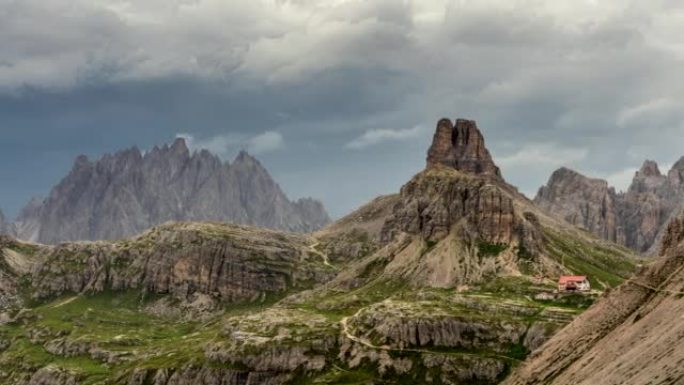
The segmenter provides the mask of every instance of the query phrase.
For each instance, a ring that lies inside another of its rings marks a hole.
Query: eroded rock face
[[[464,172],[480,175],[487,175],[500,178],[501,174],[499,169],[494,163],[490,154],[485,145],[483,136],[477,127],[475,120],[457,119],[454,125],[450,119],[442,119],[438,122],[432,145],[428,151],[427,162],[428,167],[439,165],[451,167]]]
[[[467,222],[466,226],[477,238],[492,243],[510,243],[514,235],[517,222],[512,199],[500,188],[481,178],[473,178],[467,175],[444,170],[425,170],[401,188],[401,199],[395,207],[393,215],[384,225],[382,239],[389,240],[399,231],[421,235],[424,239],[437,240],[446,236],[454,225],[462,221]]]
[[[534,201],[540,208],[554,213],[574,225],[586,229],[598,236],[613,242],[625,243],[623,228],[618,224],[616,203],[617,197],[614,189],[610,187],[605,180],[589,178],[567,168],[561,168],[554,172],[550,178],[548,183],[540,189]]]
[[[37,371],[26,381],[21,383],[21,385],[77,385],[80,383],[78,376],[65,370],[47,367]]]
[[[188,367],[177,370],[172,370],[164,369],[154,370],[140,369],[135,371],[128,380],[128,385],[228,385],[281,385],[286,383],[291,377],[291,375],[268,372],[252,372],[218,368],[200,368]]]
[[[684,157],[674,165],[667,175],[662,175],[656,163],[647,160],[636,174],[628,190],[618,194],[603,180],[589,178],[566,168],[562,168],[553,173],[546,186],[540,189],[535,199],[536,204],[547,211],[563,218],[573,224],[586,229],[600,237],[623,245],[643,253],[654,254],[668,222],[682,211],[684,196]]]
[[[260,226],[283,230],[307,232],[318,229],[330,221],[321,203],[310,199],[291,202],[259,162],[244,151],[230,164],[226,164],[206,150],[191,153],[183,139],[177,139],[172,146],[157,147],[144,154],[136,148],[105,156],[94,163],[84,156],[77,157],[71,172],[55,187],[44,201],[31,203],[18,217],[17,232],[19,238],[48,244],[79,240],[106,240],[119,239],[137,234],[150,227],[169,221],[191,220],[196,221],[219,221]]]
[[[274,232],[252,228],[221,225],[178,224],[158,227],[133,240],[114,243],[87,243],[63,244],[49,249],[44,256],[44,262],[36,266],[32,274],[34,285],[34,298],[48,298],[67,293],[97,293],[109,289],[118,291],[130,289],[139,289],[154,293],[167,293],[181,299],[186,299],[196,293],[208,295],[220,302],[236,302],[256,299],[263,295],[284,292],[293,285],[325,280],[327,276],[312,268],[294,268],[306,254],[308,239],[302,236]]]

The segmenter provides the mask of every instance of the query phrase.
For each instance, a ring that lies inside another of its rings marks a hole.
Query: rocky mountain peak
[[[566,167],[562,167],[554,172],[546,185],[540,188],[534,200],[535,204],[545,210],[554,213],[574,225],[588,230],[597,235],[614,242],[621,240],[623,236],[617,223],[616,212],[616,195],[614,189],[608,186],[607,181],[600,179],[590,178]]]
[[[80,169],[88,166],[91,163],[87,155],[81,154],[75,158],[73,169]]]
[[[672,167],[669,171],[667,177],[671,185],[675,187],[681,187],[684,183],[684,157],[681,157]]]
[[[534,201],[541,208],[564,219],[572,224],[586,229],[598,236],[621,244],[643,253],[653,254],[671,218],[683,212],[684,206],[681,202],[684,197],[684,158],[681,158],[666,175],[662,174],[656,162],[647,159],[636,173],[627,191],[616,194],[614,189],[605,180],[590,178],[566,168],[559,169],[554,172],[545,186],[541,187]]]
[[[238,154],[233,162],[234,166],[236,164],[252,164],[256,165],[261,166],[260,162],[246,151],[247,150],[241,150]]]
[[[177,137],[171,146],[171,150],[175,152],[182,153],[188,153],[189,151],[186,141],[186,139],[182,137]]]
[[[656,162],[652,160],[646,160],[643,164],[638,172],[640,176],[646,177],[650,177],[654,176],[657,177],[662,176],[662,175]]]
[[[646,192],[655,190],[661,187],[668,178],[661,174],[658,164],[654,161],[650,160],[646,160],[643,164],[639,171],[637,171],[629,188],[627,194],[640,194]]]
[[[432,145],[428,151],[427,162],[428,168],[440,165],[451,167],[463,172],[480,175],[486,175],[501,178],[500,169],[495,165],[489,152],[485,145],[484,137],[473,120],[457,119],[454,125],[450,119],[445,118],[438,122]]]
[[[329,222],[329,217],[321,204],[302,204],[290,201],[260,162],[245,152],[240,153],[233,164],[224,163],[216,156],[205,150],[191,153],[184,138],[177,138],[172,144],[155,147],[144,155],[135,147],[113,154],[108,154],[94,162],[83,156],[78,157],[71,172],[53,189],[45,201],[27,206],[17,221],[17,236],[22,239],[51,244],[74,240],[118,239],[136,234],[150,227],[169,221],[191,220],[196,221],[215,221],[254,225],[291,231],[310,231],[318,229]]]
[[[607,181],[600,179],[590,178],[572,169],[565,167],[561,167],[552,173],[547,186],[556,186],[560,184],[579,183],[592,186],[604,188],[608,187]],[[544,188],[543,186],[540,193]]]

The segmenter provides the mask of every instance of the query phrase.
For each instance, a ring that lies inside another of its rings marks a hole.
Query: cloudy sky
[[[556,167],[566,165],[623,187],[646,157],[671,165],[684,151],[684,4],[675,0],[471,0],[135,0],[0,0],[0,205],[11,217],[33,195],[44,195],[71,167],[74,156],[83,153],[93,157],[135,145],[145,149],[183,135],[196,148],[207,147],[229,161],[243,148],[257,155],[292,198],[310,195],[322,199],[334,216],[340,216],[378,194],[392,192],[422,167],[435,122],[442,117],[476,119],[505,178],[531,195]]]

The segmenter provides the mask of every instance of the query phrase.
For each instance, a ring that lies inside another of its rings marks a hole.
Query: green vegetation
[[[491,243],[481,240],[477,244],[480,257],[492,257],[497,256],[504,251],[510,246],[504,243]]]
[[[617,286],[633,274],[636,267],[636,261],[630,252],[618,246],[607,247],[600,244],[590,244],[574,239],[566,239],[556,232],[547,229],[544,233],[547,240],[547,249],[550,256],[577,274],[586,275],[594,288],[604,288]]]
[[[523,360],[529,355],[530,351],[530,350],[521,343],[517,343],[510,346],[509,351],[508,349],[507,355],[512,358],[522,361]]]

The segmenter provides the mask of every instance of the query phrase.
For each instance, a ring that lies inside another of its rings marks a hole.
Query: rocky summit
[[[160,225],[130,239],[41,245],[2,237],[0,243],[0,383],[15,385],[67,385],[86,384],[133,385],[437,384],[499,384],[525,360],[586,309],[604,291],[618,286],[631,276],[637,259],[629,250],[592,235],[543,212],[502,179],[474,122],[457,120],[456,126],[441,120],[425,168],[402,187],[400,193],[379,197],[338,221],[314,233],[302,234],[220,223],[179,222]],[[586,275],[595,291],[585,294],[556,295],[558,275]]]
[[[455,124],[449,119],[441,119],[438,123],[431,147],[428,152],[427,161],[429,167],[440,165],[451,167],[461,171],[481,175],[488,175],[501,178],[500,169],[495,165],[489,152],[485,146],[484,139],[475,121],[463,119],[457,119]]]
[[[223,221],[300,232],[316,230],[329,222],[329,218],[321,203],[309,198],[293,202],[289,200],[259,161],[242,151],[232,163],[224,163],[216,156],[205,150],[190,153],[184,139],[179,138],[170,146],[156,147],[145,153],[133,148],[93,161],[82,155],[77,158],[71,171],[50,193],[45,200],[33,200],[21,212],[14,226],[16,235],[21,239],[49,244],[79,240],[111,240],[131,236],[151,227],[169,221]]]
[[[636,172],[628,191],[617,193],[603,180],[590,178],[563,167],[554,172],[546,185],[540,188],[534,202],[544,210],[558,216],[603,238],[621,244],[648,255],[654,255],[670,220],[681,214],[684,197],[684,158],[681,158],[666,175],[661,174],[658,165],[653,161],[645,161],[640,170]]]

